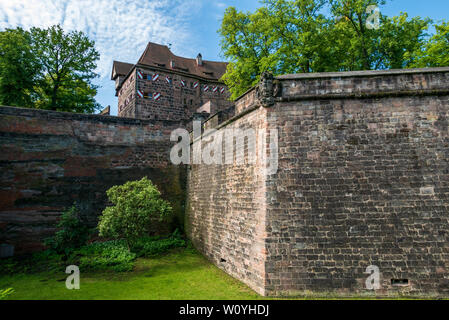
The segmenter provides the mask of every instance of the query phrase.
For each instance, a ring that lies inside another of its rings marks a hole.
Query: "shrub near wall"
[[[113,186],[147,176],[157,185],[166,200],[170,198],[175,214],[170,224],[156,227],[153,233],[169,234],[177,228],[183,228],[183,220],[185,196],[185,167],[172,165],[169,158],[169,152],[172,144],[169,139],[171,131],[182,126],[179,122],[131,119],[96,115],[86,115],[30,109],[0,107],[0,145],[3,151],[0,155],[0,233],[1,241],[14,245],[16,255],[43,249],[42,240],[52,235],[55,231],[55,226],[62,212],[76,201],[79,205],[82,217],[89,227],[96,227],[98,216],[107,205],[106,191]]]
[[[115,186],[107,191],[108,198],[113,205],[106,208],[100,218],[98,226],[100,236],[118,239],[120,238],[125,240],[129,249],[135,244],[136,240],[148,234],[150,230],[152,222],[157,218],[161,223],[166,218],[172,214],[172,208],[168,201],[162,200],[160,191],[145,177],[138,181],[130,181],[120,186]]]

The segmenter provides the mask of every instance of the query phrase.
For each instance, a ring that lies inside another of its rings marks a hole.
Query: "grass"
[[[242,283],[234,279],[210,263],[195,251],[190,249],[178,249],[170,252],[169,254],[153,258],[138,258],[132,272],[119,273],[113,272],[100,272],[84,273],[81,269],[80,282],[80,290],[68,290],[65,286],[65,281],[68,275],[62,269],[60,273],[49,272],[30,274],[0,275],[0,288],[13,288],[14,292],[6,298],[12,300],[99,300],[103,299],[112,300],[170,300],[174,299],[187,300],[216,299],[220,300],[235,299],[251,300],[263,298]]]
[[[56,272],[23,273],[11,275],[0,275],[0,289],[13,288],[12,293],[6,296],[6,300],[253,300],[268,299],[259,295],[244,284],[228,275],[213,265],[193,249],[180,248],[172,250],[167,254],[149,258],[138,258],[131,272],[100,271],[92,272],[81,272],[80,279],[81,279],[80,290],[68,290],[65,286],[65,282],[68,275],[63,270]],[[378,298],[371,296],[363,296],[343,298],[339,296],[319,296],[312,295],[295,298],[301,300],[347,300],[369,300]],[[399,296],[389,298],[393,300],[414,300],[418,298]]]

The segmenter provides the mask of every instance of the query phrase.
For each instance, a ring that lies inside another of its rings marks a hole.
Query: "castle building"
[[[200,111],[213,115],[221,111],[229,109],[233,105],[229,100],[230,95],[227,88],[220,80],[226,71],[227,63],[203,60],[201,53],[194,59],[175,56],[167,46],[149,42],[144,52],[136,64],[114,61],[111,78],[115,81],[116,95],[118,99],[118,117],[161,120],[189,121],[198,108],[202,107]]]

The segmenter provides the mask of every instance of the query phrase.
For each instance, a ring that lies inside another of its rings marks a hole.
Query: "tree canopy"
[[[34,87],[38,79],[39,67],[31,48],[31,34],[18,27],[17,29],[8,29],[0,33],[0,105],[4,105],[28,107],[32,107],[34,102]]]
[[[83,32],[73,31],[67,33],[57,24],[47,29],[31,28],[28,32],[20,28],[10,29],[0,32],[0,104],[60,111],[65,111],[83,113],[92,113],[101,107],[94,99],[98,87],[91,82],[98,76],[95,72],[99,55],[95,48],[95,43],[88,38]]]
[[[449,28],[447,22],[435,26],[437,31],[433,37],[426,32],[434,21],[428,18],[415,17],[410,18],[406,12],[394,17],[389,17],[382,14],[381,8],[386,4],[386,0],[262,0],[262,7],[253,12],[240,12],[234,7],[227,8],[219,31],[223,55],[230,61],[223,79],[230,89],[234,99],[258,82],[260,74],[268,70],[276,75],[290,73],[299,73],[407,68],[425,66],[449,66],[448,36]]]

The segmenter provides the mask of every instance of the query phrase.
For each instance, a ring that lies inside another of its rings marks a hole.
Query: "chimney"
[[[201,53],[199,53],[196,59],[197,63],[198,66],[202,66],[203,64],[202,56]]]

